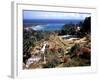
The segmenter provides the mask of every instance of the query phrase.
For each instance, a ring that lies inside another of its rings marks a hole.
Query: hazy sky
[[[64,13],[58,12],[60,13],[55,12],[51,12],[39,11],[32,11],[24,10],[23,13],[23,19],[37,19],[35,20],[44,19],[52,19],[50,20],[55,19],[61,20],[64,19],[62,20],[71,19],[81,19],[82,20],[86,18],[84,17],[88,17],[92,14],[82,13]]]

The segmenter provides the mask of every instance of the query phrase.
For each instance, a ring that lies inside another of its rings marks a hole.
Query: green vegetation
[[[27,60],[33,55],[35,55],[41,57],[41,60],[37,62],[31,64],[31,67],[28,68],[47,68],[64,67],[68,67],[85,66],[90,66],[91,64],[91,39],[90,35],[91,31],[91,26],[90,24],[91,18],[89,17],[85,19],[84,22],[81,22],[78,24],[69,23],[71,24],[65,24],[61,30],[51,31],[37,31],[30,28],[31,29],[27,30],[23,29],[23,63],[26,64]],[[65,38],[64,40],[63,37],[65,35],[71,35],[73,36],[71,37],[76,39],[68,40],[72,38],[69,37],[69,39]],[[48,42],[47,43],[45,47],[45,51],[43,52],[41,52],[42,47],[43,49],[44,43],[44,42]],[[77,30],[78,26],[81,29]],[[45,64],[44,61],[44,56],[45,58]]]

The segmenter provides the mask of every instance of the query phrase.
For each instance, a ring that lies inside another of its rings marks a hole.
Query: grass
[[[40,61],[36,63],[31,64],[29,68],[29,69],[40,68],[48,68],[63,67],[70,67],[85,66],[90,66],[90,60],[83,59],[79,57],[76,57],[76,56],[72,58],[71,57],[68,61],[64,62],[63,59],[63,57],[68,55],[69,52],[70,57],[74,52],[76,49],[80,47],[81,43],[77,45],[77,44],[72,41],[63,40],[61,37],[62,36],[52,35],[51,35],[48,40],[49,46],[49,47],[45,53],[46,58],[46,62],[47,63],[43,64],[43,60]],[[33,48],[32,54],[33,52],[33,55],[35,51],[34,50],[35,47],[39,47],[41,46],[44,40],[42,38],[41,42],[40,40],[38,44],[38,41]],[[50,48],[54,48],[57,49],[61,48],[62,50],[63,51],[58,51],[58,50],[54,52],[50,51]],[[71,49],[69,49],[70,46]],[[68,53],[66,53],[67,50]],[[86,44],[85,42],[84,44]]]

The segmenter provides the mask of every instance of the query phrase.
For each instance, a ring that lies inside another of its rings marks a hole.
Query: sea
[[[79,23],[84,21],[82,20],[38,20],[34,19],[36,20],[23,20],[23,27],[30,27],[34,30],[40,30],[49,31],[54,30],[58,30],[62,29],[62,27],[66,24],[79,24]]]

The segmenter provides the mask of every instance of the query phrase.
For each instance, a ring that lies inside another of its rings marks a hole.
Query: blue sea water
[[[32,29],[37,30],[42,30],[47,31],[58,30],[62,29],[62,27],[66,24],[77,24],[81,21],[83,20],[23,20],[23,25],[26,27],[31,26]]]
[[[50,31],[59,30],[63,29],[61,28],[66,24],[59,24],[55,23],[57,24],[48,24],[42,25],[32,26],[32,29],[37,30]]]
[[[72,23],[76,24],[78,23],[83,20],[71,20],[73,19],[68,20],[64,19],[66,20],[61,19],[57,20],[59,19],[49,19],[51,20],[45,19],[46,20],[42,19],[37,20],[39,19],[35,20],[37,19],[33,20],[35,19],[30,20],[32,19],[28,20],[29,19],[25,20],[27,19],[23,20],[24,25],[25,24],[30,23],[30,24],[33,23],[67,23],[65,24]]]

